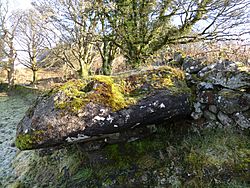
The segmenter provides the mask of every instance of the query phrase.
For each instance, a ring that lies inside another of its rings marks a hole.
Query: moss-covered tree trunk
[[[32,77],[32,84],[35,85],[37,81],[37,76],[38,66],[36,57],[32,57],[31,59],[31,63]],[[36,55],[36,50],[37,52],[36,48],[33,47],[32,51],[34,55],[35,53]]]
[[[146,58],[141,49],[137,49],[137,48],[130,46],[132,47],[128,49],[127,62],[127,64],[131,66],[131,67],[135,69],[137,68],[145,62],[145,58]]]
[[[111,41],[106,41],[105,39],[103,46],[103,55],[102,60],[103,58],[102,70],[104,75],[110,75],[112,71],[112,62],[114,59],[114,49],[113,49],[114,47]]]
[[[78,77],[81,78],[85,78],[89,76],[90,71],[89,68],[90,70],[90,65],[89,65],[85,63],[81,60],[82,62],[78,65],[80,65],[80,67],[77,72],[78,73]]]

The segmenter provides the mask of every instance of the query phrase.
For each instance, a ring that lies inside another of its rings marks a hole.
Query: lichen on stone
[[[113,78],[108,76],[104,76],[98,75],[99,76],[95,76],[94,79],[95,80],[100,83],[102,84],[98,85],[98,83],[95,88],[94,87],[95,91],[92,95],[89,96],[90,100],[92,100],[96,102],[103,103],[110,107],[115,111],[119,110],[126,107],[128,105],[132,103],[133,103],[132,99],[128,97],[125,97],[120,86],[119,85],[115,83]]]

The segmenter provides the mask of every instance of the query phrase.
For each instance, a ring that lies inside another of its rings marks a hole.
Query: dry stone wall
[[[250,67],[239,62],[234,62],[226,60],[222,61],[218,61],[212,64],[208,64],[203,60],[195,60],[190,57],[183,58],[182,68],[186,71],[186,78],[189,83],[189,86],[195,90],[195,95],[194,110],[191,115],[196,121],[201,118],[205,118],[211,124],[223,127],[235,126],[241,129],[249,129],[250,125]]]

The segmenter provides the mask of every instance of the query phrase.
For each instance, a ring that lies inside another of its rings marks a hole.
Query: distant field
[[[18,84],[30,84],[32,80],[32,72],[30,69],[24,68],[18,68],[15,72],[15,83]],[[61,70],[39,70],[37,76],[38,74],[38,80],[47,80],[52,78],[61,77],[63,76],[63,71]],[[7,82],[7,72],[4,70],[0,69],[0,82]]]

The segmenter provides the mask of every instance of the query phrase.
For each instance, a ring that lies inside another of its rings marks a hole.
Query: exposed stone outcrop
[[[17,130],[16,146],[22,150],[39,148],[53,146],[70,142],[86,142],[98,140],[102,143],[107,143],[129,141],[137,139],[152,133],[153,124],[176,118],[183,118],[190,115],[191,111],[191,94],[190,90],[185,83],[183,72],[179,70],[166,67],[159,68],[145,71],[127,76],[112,77],[102,76],[95,76],[85,80],[73,80],[39,98],[36,103],[26,114],[19,124]]]

